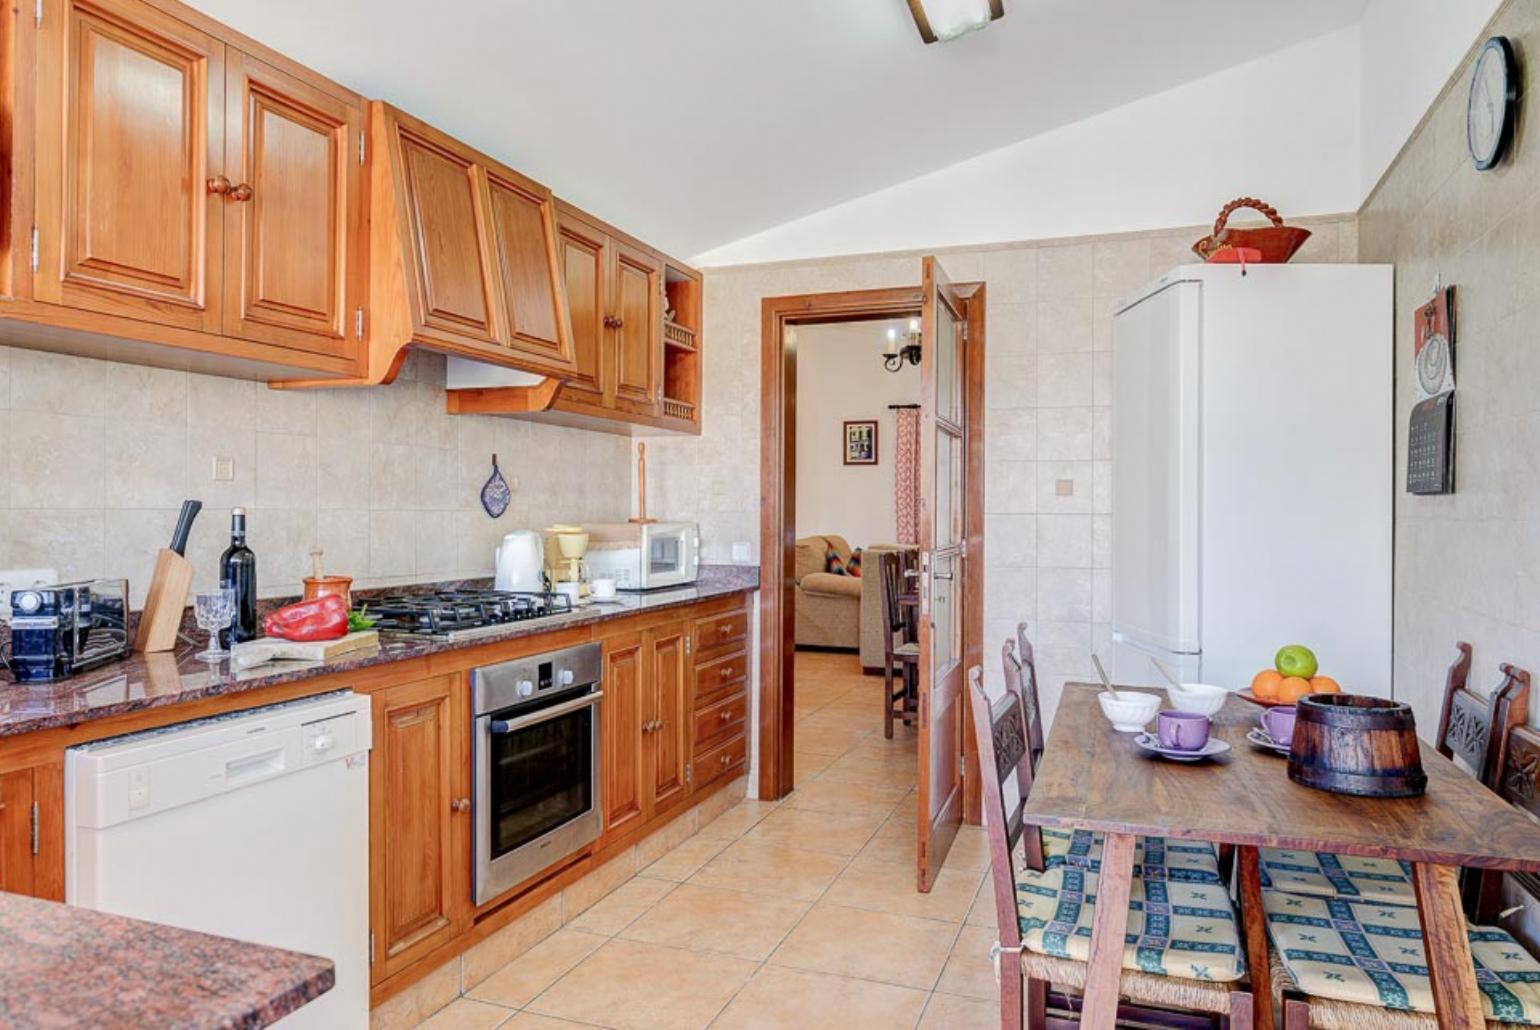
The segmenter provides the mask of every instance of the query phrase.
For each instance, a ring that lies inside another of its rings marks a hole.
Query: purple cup
[[[1263,710],[1260,717],[1262,728],[1274,742],[1282,746],[1290,746],[1296,719],[1296,707],[1291,705],[1271,707]]]
[[[1173,750],[1192,751],[1202,750],[1209,738],[1209,718],[1199,713],[1176,711],[1160,711],[1157,716],[1157,735],[1162,747]]]

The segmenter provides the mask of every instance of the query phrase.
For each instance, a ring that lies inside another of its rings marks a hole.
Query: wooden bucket
[[[1288,765],[1288,778],[1297,783],[1331,792],[1369,797],[1410,797],[1423,795],[1428,780],[1422,768],[1413,712],[1405,703],[1367,696],[1347,694],[1313,694],[1299,700]]]

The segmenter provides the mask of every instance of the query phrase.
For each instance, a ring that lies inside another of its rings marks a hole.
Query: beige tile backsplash
[[[1208,228],[1189,227],[1160,232],[943,251],[942,263],[953,280],[984,280],[988,286],[988,341],[986,357],[986,638],[993,649],[1022,619],[1032,623],[1050,713],[1063,679],[1091,677],[1090,649],[1108,646],[1111,312],[1114,301],[1170,267],[1194,261],[1189,248]],[[748,543],[757,558],[759,505],[760,304],[766,296],[898,286],[919,282],[919,253],[907,252],[706,270],[703,431],[699,438],[649,439],[649,511],[661,517],[699,517],[708,559],[727,560],[734,540]],[[1315,233],[1296,261],[1332,262],[1357,260],[1356,219],[1345,216],[1301,221]],[[985,663],[990,679],[999,679],[998,661]]]
[[[250,381],[124,365],[4,346],[0,343],[0,567],[56,567],[62,577],[126,576],[137,600],[142,600],[156,552],[167,543],[182,499],[195,496],[205,503],[188,547],[198,586],[211,585],[228,535],[230,507],[248,507],[251,545],[258,556],[261,595],[297,594],[314,546],[325,549],[327,571],[353,575],[358,585],[384,585],[491,574],[493,549],[506,531],[566,520],[621,518],[630,513],[629,441],[622,437],[495,418],[450,416],[443,412],[443,358],[414,353],[396,384],[377,388],[284,393]],[[494,521],[483,512],[478,499],[495,451],[508,480],[519,479],[508,513]],[[214,458],[232,458],[234,479],[214,481]]]

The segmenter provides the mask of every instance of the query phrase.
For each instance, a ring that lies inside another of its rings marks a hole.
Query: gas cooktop
[[[368,601],[366,615],[377,620],[376,629],[382,632],[453,641],[495,634],[507,623],[550,618],[570,614],[573,608],[565,595],[546,592],[517,592],[486,590],[470,590],[390,595]]]

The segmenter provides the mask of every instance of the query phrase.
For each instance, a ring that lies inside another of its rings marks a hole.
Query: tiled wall
[[[298,593],[314,546],[324,548],[328,572],[353,575],[358,585],[382,585],[491,574],[493,549],[506,531],[564,520],[625,517],[630,511],[629,442],[626,438],[505,419],[445,415],[442,356],[414,353],[396,384],[368,390],[279,392],[255,382],[133,366],[0,346],[0,567],[56,567],[61,577],[127,576],[136,601],[142,600],[156,552],[167,544],[182,500],[191,496],[205,502],[187,553],[196,566],[195,587],[215,583],[218,556],[227,544],[231,506],[246,506],[263,596]],[[510,509],[495,521],[482,512],[478,497],[496,451],[506,478],[519,480]],[[211,470],[216,455],[234,458],[234,480],[215,482]]]
[[[986,641],[1001,642],[1020,619],[1032,623],[1042,673],[1045,708],[1051,714],[1063,679],[1091,677],[1090,651],[1109,645],[1109,535],[1110,308],[1114,300],[1172,266],[1193,261],[1189,246],[1208,230],[1193,227],[1160,232],[944,251],[942,263],[953,280],[984,280],[988,285],[986,547]],[[699,517],[708,558],[727,559],[733,541],[749,542],[757,558],[759,505],[760,302],[767,296],[898,286],[919,282],[919,254],[907,253],[727,268],[706,271],[704,427],[700,439],[661,439],[649,444],[649,508],[664,517]],[[1316,232],[1297,261],[1355,260],[1357,249],[1356,222],[1345,217],[1302,221]],[[998,661],[985,663],[991,679],[999,677]],[[1073,485],[1067,497],[1056,488],[1065,479]]]
[[[1360,221],[1362,260],[1396,264],[1397,440],[1395,586],[1395,682],[1397,695],[1413,704],[1422,727],[1436,727],[1438,700],[1456,640],[1469,640],[1475,650],[1474,683],[1483,691],[1496,684],[1497,664],[1508,660],[1540,674],[1540,346],[1540,131],[1532,114],[1521,116],[1512,155],[1489,173],[1476,172],[1466,152],[1465,116],[1470,64],[1467,59],[1365,206]],[[1415,498],[1404,491],[1408,415],[1413,402],[1412,315],[1439,279],[1456,287],[1456,494]],[[1540,4],[1515,0],[1501,8],[1488,32],[1510,36],[1521,54],[1540,54]],[[1531,720],[1540,726],[1540,707],[1532,703]]]

